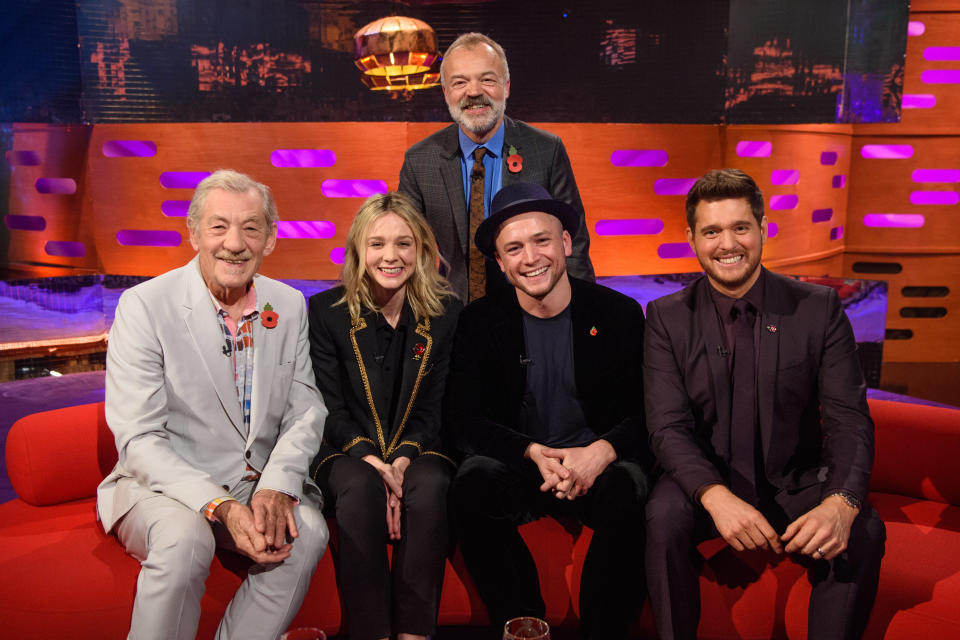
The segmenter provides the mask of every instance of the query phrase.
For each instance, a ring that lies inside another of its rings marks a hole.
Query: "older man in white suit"
[[[329,535],[320,511],[320,492],[307,476],[308,463],[319,447],[326,410],[314,382],[308,348],[306,309],[300,292],[256,273],[262,261],[275,247],[278,215],[269,188],[233,171],[216,171],[199,184],[191,202],[187,222],[191,243],[199,253],[190,263],[130,289],[121,296],[109,340],[106,382],[106,416],[115,437],[120,461],[98,489],[98,515],[107,533],[111,531],[141,564],[129,638],[195,638],[208,569],[218,545],[248,556],[254,563],[226,611],[218,629],[217,639],[277,639],[297,613]]]

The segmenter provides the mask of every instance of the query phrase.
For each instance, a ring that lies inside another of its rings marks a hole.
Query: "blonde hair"
[[[435,317],[443,314],[443,299],[452,294],[447,281],[438,271],[438,262],[442,261],[431,229],[408,196],[398,192],[371,195],[359,209],[348,232],[341,278],[345,294],[336,304],[346,303],[353,325],[358,322],[364,309],[378,313],[380,309],[374,298],[365,266],[366,240],[370,226],[379,218],[389,213],[397,215],[410,227],[415,241],[416,255],[415,268],[405,284],[405,296],[418,322],[424,317]]]
[[[192,232],[196,231],[200,222],[207,195],[211,190],[218,189],[235,193],[245,194],[251,191],[257,193],[260,199],[261,207],[268,229],[275,228],[280,217],[270,189],[267,185],[258,182],[249,176],[229,169],[218,169],[202,180],[196,188],[190,203],[186,222],[188,229]]]

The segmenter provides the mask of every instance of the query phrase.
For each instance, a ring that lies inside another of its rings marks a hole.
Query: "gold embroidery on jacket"
[[[397,443],[405,427],[418,393],[419,387],[422,380],[428,370],[428,363],[431,355],[433,339],[429,333],[430,329],[430,320],[427,316],[422,323],[416,327],[415,333],[425,338],[427,342],[425,350],[420,361],[420,365],[414,385],[402,419],[392,440],[389,449],[385,452],[384,459],[388,458],[399,445]],[[417,447],[420,450],[419,444]]]

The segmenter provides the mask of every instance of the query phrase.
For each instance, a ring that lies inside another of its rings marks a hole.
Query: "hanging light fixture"
[[[371,90],[411,90],[429,88],[440,84],[438,65],[440,57],[437,49],[435,32],[426,22],[403,16],[392,16],[374,20],[357,31],[354,37],[355,65],[363,72],[361,80]]]

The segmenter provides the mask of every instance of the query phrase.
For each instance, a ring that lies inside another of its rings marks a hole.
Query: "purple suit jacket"
[[[820,484],[822,497],[840,488],[866,500],[874,453],[873,428],[865,397],[865,383],[859,364],[853,332],[835,289],[797,281],[768,271],[765,275],[764,308],[757,321],[761,323],[758,362],[758,416],[765,476],[779,495]],[[715,483],[728,484],[731,384],[720,324],[710,294],[708,280],[704,277],[678,292],[651,302],[647,310],[644,367],[645,403],[652,450],[664,472],[669,473],[693,501],[702,487]]]

